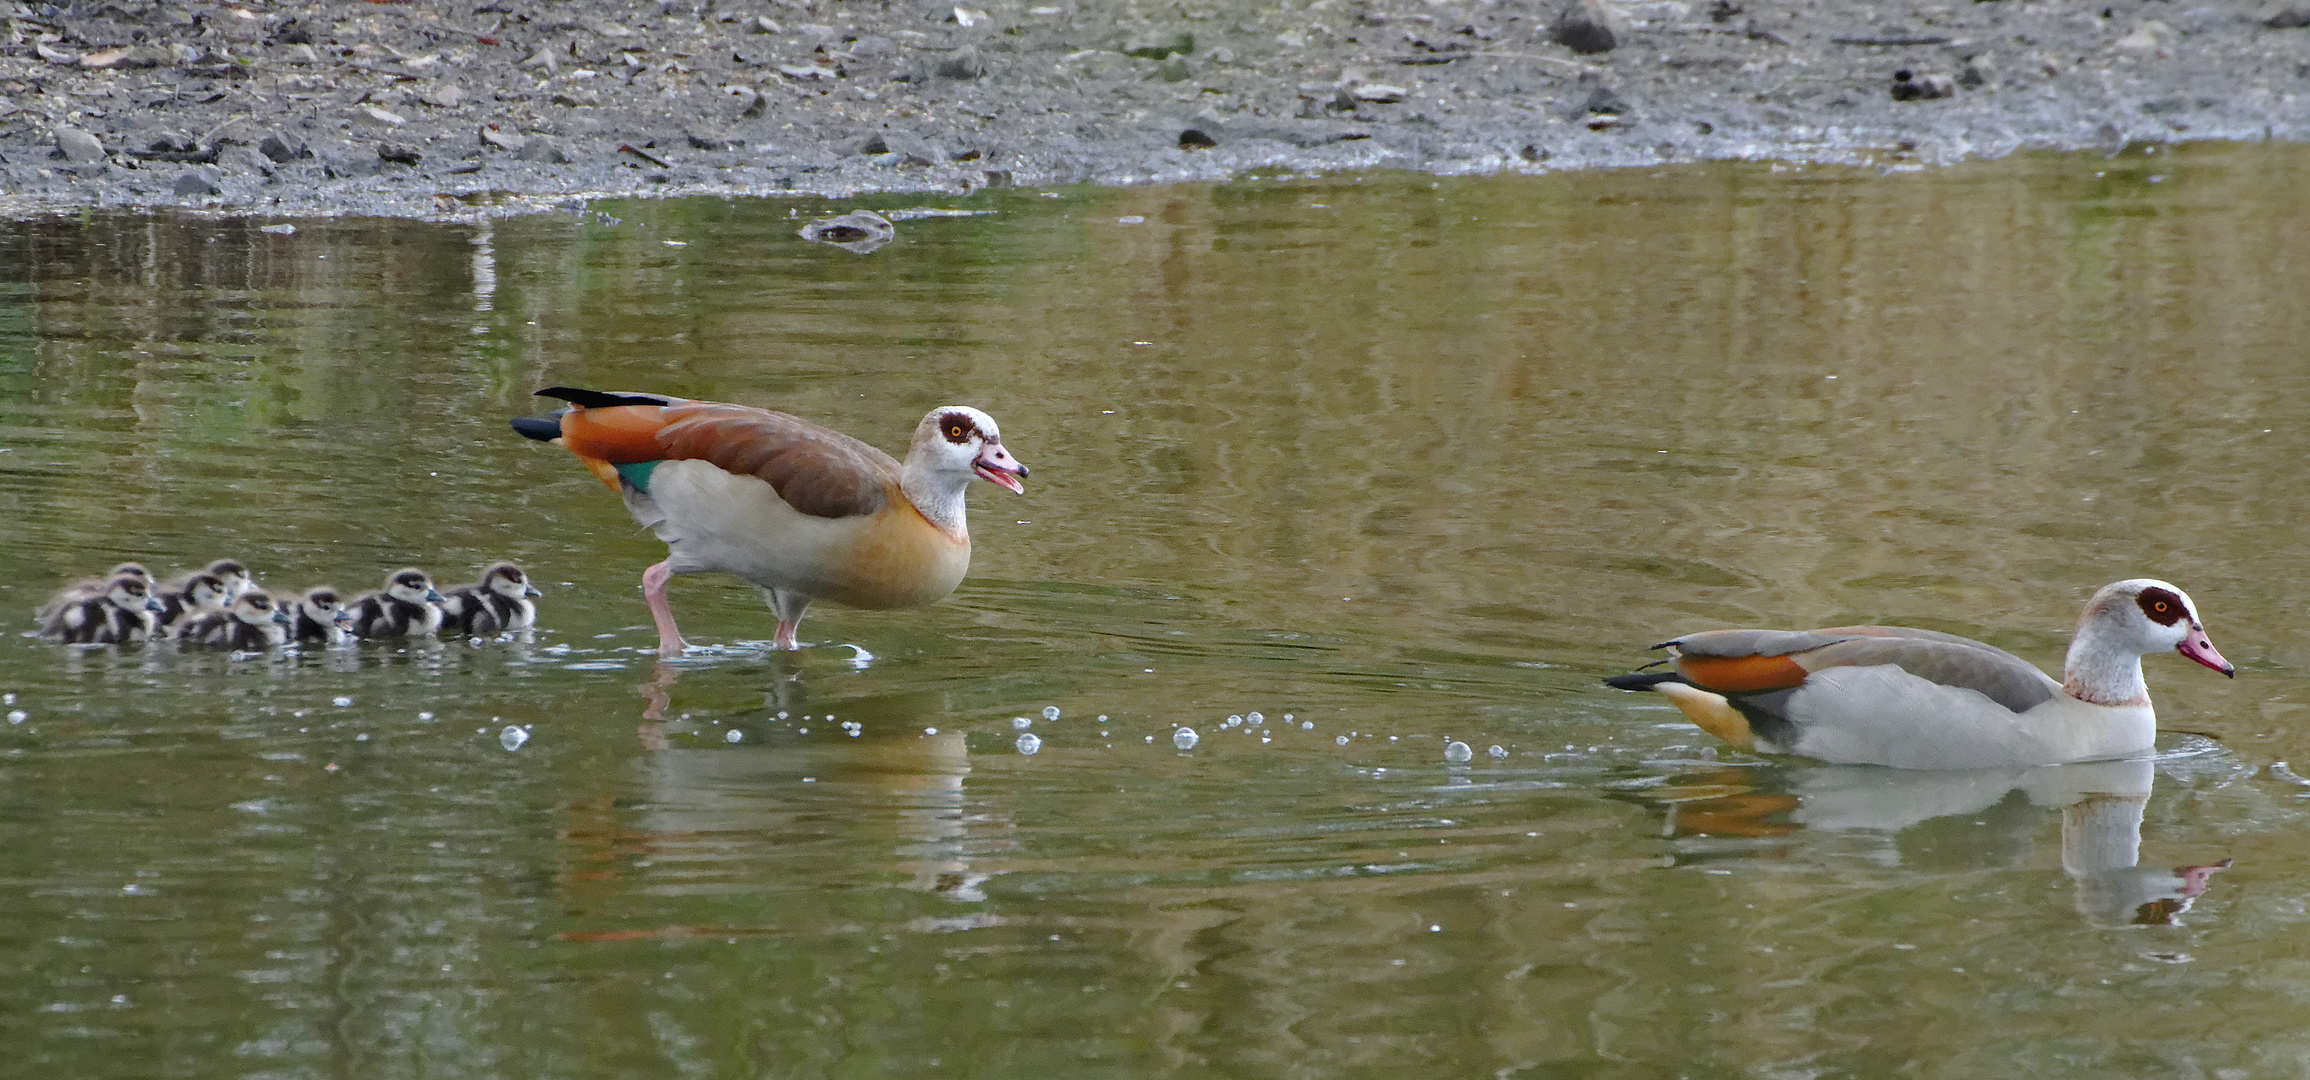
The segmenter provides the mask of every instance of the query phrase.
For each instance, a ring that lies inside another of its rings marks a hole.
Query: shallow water
[[[24,614],[60,582],[132,557],[174,570],[231,553],[276,587],[364,587],[409,562],[461,582],[494,557],[524,562],[547,592],[535,640],[255,656],[0,641],[0,755],[0,1073],[53,1076],[1663,1076],[2298,1075],[2310,1067],[2309,798],[2310,686],[2299,629],[2310,410],[2310,150],[2205,147],[2118,157],[2029,157],[1909,174],[1734,165],[1529,178],[1280,177],[1219,187],[983,193],[864,258],[793,236],[823,204],[612,203],[480,229],[391,222],[100,218],[0,226],[0,610]],[[686,578],[673,597],[700,656],[660,666],[635,582],[661,550],[574,461],[505,428],[555,382],[771,404],[894,448],[932,405],[979,404],[1034,473],[1025,497],[975,492],[973,575],[950,600],[916,613],[813,609],[796,656],[766,653],[772,622],[750,589]],[[1890,621],[1972,634],[2055,669],[2078,603],[2103,582],[2141,573],[2189,588],[2239,678],[2150,658],[2168,755],[2150,764],[1948,775],[1836,769],[1722,753],[1656,698],[1598,688],[1677,630]]]

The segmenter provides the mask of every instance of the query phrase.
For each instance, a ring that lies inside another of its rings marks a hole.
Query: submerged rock
[[[1581,54],[1596,54],[1612,51],[1625,41],[1628,32],[1619,17],[1598,0],[1572,0],[1561,11],[1548,30],[1551,40]]]
[[[860,254],[871,253],[885,246],[895,238],[895,226],[887,219],[872,211],[858,210],[843,215],[808,223],[797,234],[806,240],[837,247]]]

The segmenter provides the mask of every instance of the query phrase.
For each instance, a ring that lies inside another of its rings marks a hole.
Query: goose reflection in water
[[[1927,771],[1862,766],[1778,767],[1714,767],[1678,774],[1640,793],[1641,800],[1666,810],[1662,834],[1680,842],[1679,863],[1735,857],[1859,861],[1885,868],[1972,870],[1990,867],[2024,868],[2031,860],[2047,809],[2061,814],[2061,866],[2076,885],[2075,905],[2095,925],[2173,925],[2231,861],[2168,868],[2140,866],[2141,824],[2157,770],[2149,759],[2006,769]]]

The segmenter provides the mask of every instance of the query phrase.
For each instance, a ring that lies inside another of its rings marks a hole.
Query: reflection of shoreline
[[[1641,794],[1644,801],[1664,808],[1664,836],[1683,840],[1735,838],[1778,847],[1799,846],[1818,858],[1858,857],[1877,866],[2023,864],[2034,854],[2046,809],[2061,811],[2061,868],[2076,883],[2076,909],[2095,925],[2160,925],[2174,922],[2231,862],[2166,869],[2140,867],[2141,826],[2156,774],[2152,761],[2142,759],[2014,769],[1929,771],[1856,766],[1819,766],[1788,769],[1717,767],[1685,774]]]

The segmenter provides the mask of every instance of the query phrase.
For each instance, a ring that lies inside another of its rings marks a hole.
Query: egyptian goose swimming
[[[646,569],[642,589],[659,631],[662,656],[686,649],[667,602],[666,587],[673,574],[712,572],[735,575],[760,589],[779,621],[774,647],[794,650],[798,625],[809,603],[821,599],[870,610],[926,606],[948,595],[963,578],[971,554],[963,494],[973,480],[985,480],[1018,494],[1029,471],[1004,448],[995,420],[975,408],[943,405],[917,424],[904,464],[863,442],[793,416],[752,407],[643,394],[616,394],[555,387],[537,392],[572,404],[556,417],[515,419],[514,429],[531,439],[559,442],[623,497],[635,519],[669,546],[669,558]]]
[[[491,637],[510,630],[527,629],[535,625],[536,608],[532,598],[542,594],[530,584],[524,571],[512,563],[498,563],[488,568],[478,582],[446,590],[442,605],[444,633]]]
[[[109,590],[116,579],[126,576],[144,581],[149,592],[154,583],[150,572],[139,563],[127,562],[117,565],[102,576],[81,579],[64,585],[35,611],[35,620],[45,628],[65,604],[91,599],[102,595]]]
[[[122,573],[96,594],[72,599],[59,598],[51,602],[40,633],[43,638],[66,643],[90,643],[105,644],[142,642],[151,636],[159,604],[150,594],[149,579]]]
[[[233,597],[230,587],[224,579],[204,572],[191,575],[172,585],[161,585],[156,596],[162,606],[155,619],[155,635],[175,638],[195,620],[203,616],[221,612]]]
[[[2153,579],[2129,579],[2103,587],[2086,604],[2066,659],[2064,680],[2057,682],[2024,660],[1983,643],[1944,633],[1900,627],[1863,626],[1804,631],[1724,630],[1691,634],[1654,647],[1671,649],[1672,672],[1621,676],[1604,680],[1614,688],[1663,692],[1697,726],[1735,746],[1763,753],[1796,754],[1836,763],[1935,769],[2029,766],[2123,757],[2151,750],[2157,724],[2141,671],[2140,657],[2169,649],[2228,676],[2235,670],[2212,645],[2188,596],[2173,585]]]
[[[347,626],[349,615],[337,592],[327,585],[308,589],[298,600],[282,605],[294,610],[288,640],[297,641],[320,641],[331,646],[350,640],[351,634]]]
[[[381,590],[360,597],[346,607],[347,629],[357,638],[379,638],[437,634],[442,624],[442,611],[439,605],[444,598],[435,588],[429,576],[415,568],[405,568],[388,574]]]
[[[228,648],[235,651],[250,651],[266,649],[286,643],[293,621],[287,607],[262,590],[250,589],[232,601],[224,610],[203,614],[187,625],[179,636],[180,640],[207,646]]]

